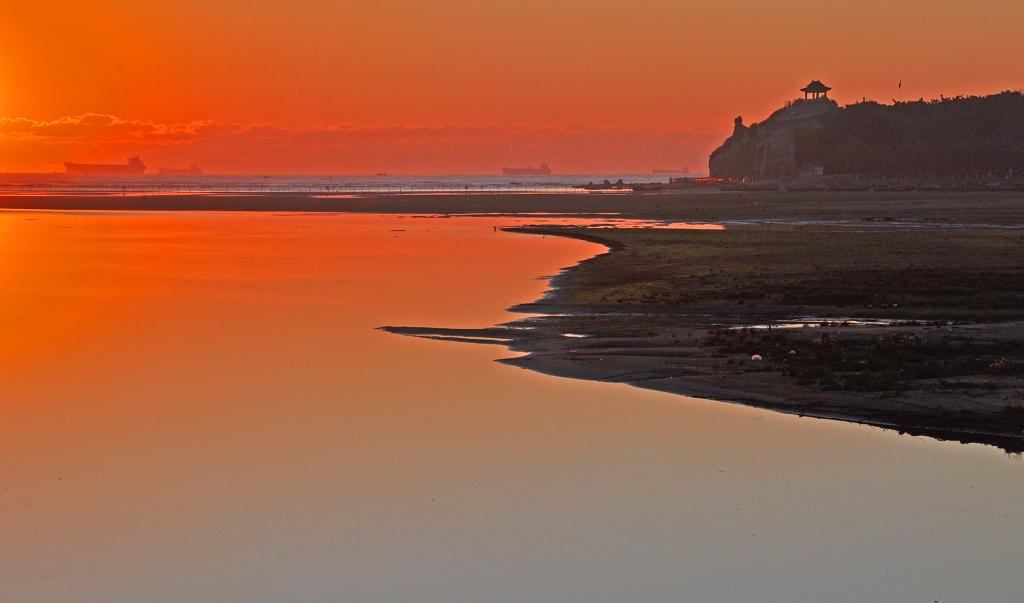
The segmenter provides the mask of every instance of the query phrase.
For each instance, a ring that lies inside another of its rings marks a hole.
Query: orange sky
[[[119,161],[136,152],[151,166],[196,163],[215,172],[494,173],[503,165],[549,162],[557,172],[648,171],[653,167],[706,169],[707,154],[727,135],[735,115],[761,120],[815,76],[832,86],[839,102],[893,99],[902,77],[904,98],[987,93],[1024,87],[1019,37],[1024,28],[1024,4],[1016,0],[951,1],[687,0],[492,1],[448,0],[146,0],[6,0],[0,27],[0,152],[0,170],[58,170],[62,160]]]

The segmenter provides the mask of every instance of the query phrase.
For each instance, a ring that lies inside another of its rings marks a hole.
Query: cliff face
[[[834,101],[822,98],[814,100],[800,100],[774,113],[763,122],[744,127],[741,118],[737,118],[733,134],[724,144],[713,152],[709,160],[710,176],[720,178],[767,180],[787,180],[797,177],[800,167],[797,162],[796,143],[797,136],[805,131],[821,128],[819,117],[840,110]]]

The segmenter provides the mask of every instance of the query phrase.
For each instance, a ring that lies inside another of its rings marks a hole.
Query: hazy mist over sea
[[[381,193],[508,192],[572,192],[582,190],[576,187],[593,182],[622,180],[626,182],[668,182],[671,174],[612,174],[548,175],[229,175],[182,176],[178,175],[88,176],[57,174],[0,174],[0,194],[28,194],[51,193],[79,194],[98,193],[265,193]],[[706,175],[681,173],[677,176],[693,176]]]

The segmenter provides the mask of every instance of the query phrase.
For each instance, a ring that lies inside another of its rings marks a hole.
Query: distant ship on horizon
[[[200,169],[197,164],[193,164],[188,168],[166,168],[160,167],[158,172],[162,175],[202,175],[203,173]]]
[[[503,167],[503,175],[551,175],[551,168],[545,163],[538,168],[534,168],[531,166],[524,168],[515,168]]]
[[[146,166],[138,156],[133,156],[128,159],[126,164],[86,164],[74,163],[70,161],[64,163],[66,170],[65,174],[90,175],[135,175],[145,173]]]

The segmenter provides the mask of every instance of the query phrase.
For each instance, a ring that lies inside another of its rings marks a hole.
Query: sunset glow
[[[550,163],[557,173],[634,171],[691,166],[694,171],[706,169],[707,154],[728,134],[734,116],[759,121],[814,77],[827,81],[840,104],[868,98],[890,103],[902,79],[904,98],[981,94],[1020,88],[1024,73],[1017,46],[1024,23],[1024,5],[1006,0],[918,2],[703,1],[477,2],[446,0],[413,3],[396,0],[334,2],[323,0],[244,2],[238,0],[125,2],[114,0],[84,0],[45,3],[11,0],[0,28],[0,171],[57,171],[69,157],[89,161],[123,161],[128,154],[140,154],[149,166],[199,164],[217,173],[493,173],[505,164]]]
[[[0,11],[0,602],[544,603],[1016,601],[1024,590],[1024,213],[1024,0],[1,0]]]

